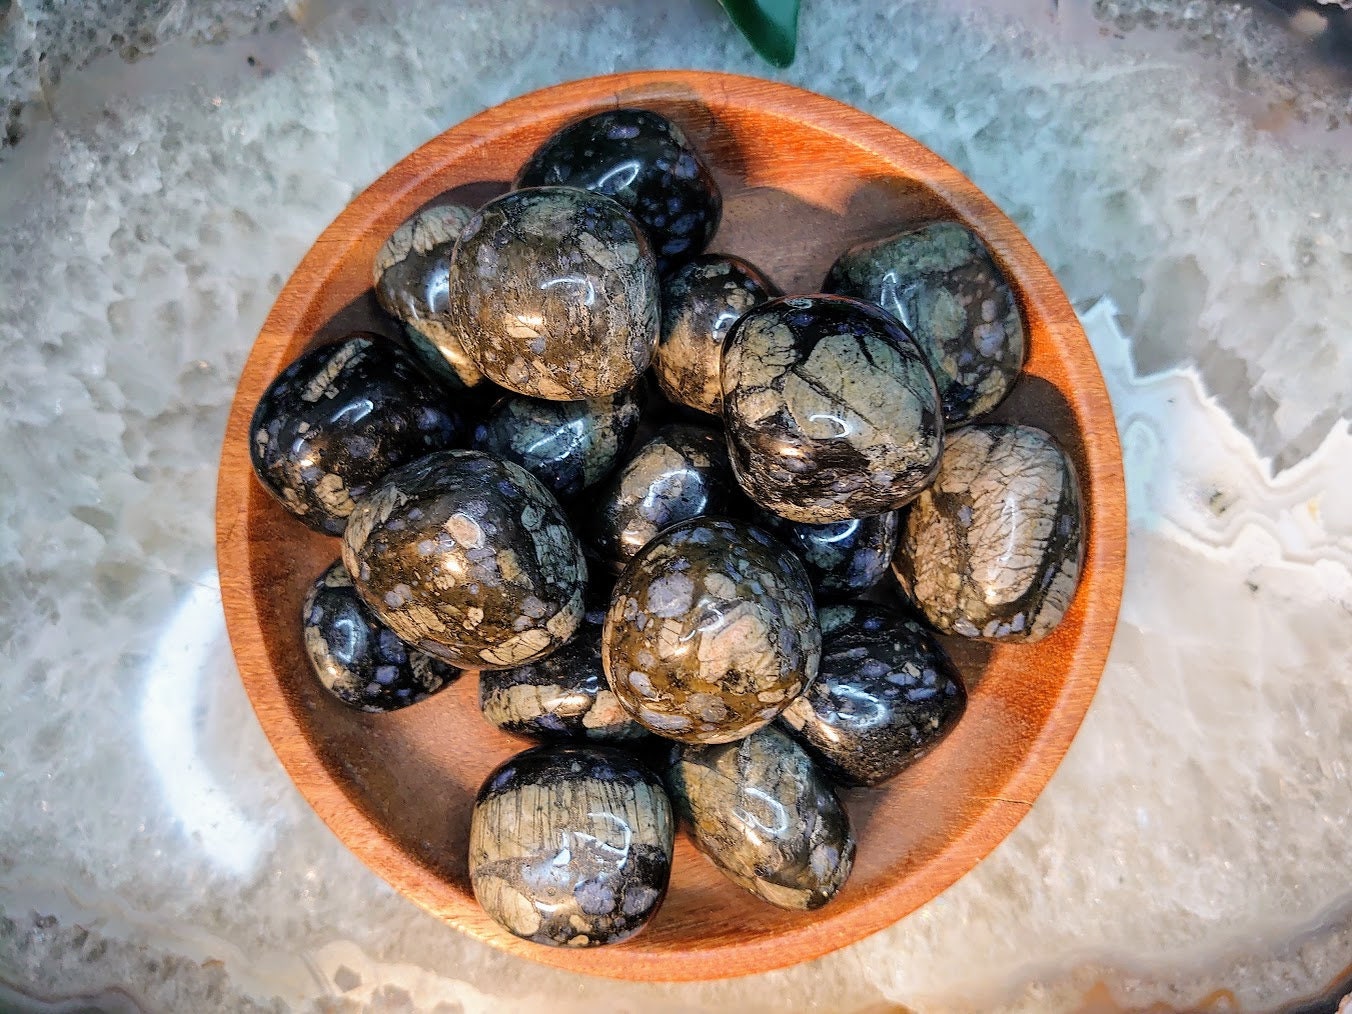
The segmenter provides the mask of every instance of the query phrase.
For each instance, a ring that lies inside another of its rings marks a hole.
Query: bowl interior
[[[528,957],[580,971],[629,978],[697,979],[761,971],[818,956],[896,921],[966,872],[1015,826],[1058,763],[1088,706],[1104,662],[1121,595],[1123,530],[1121,461],[1111,411],[1093,356],[1061,289],[1016,228],[960,174],[915,142],[856,110],[787,86],[724,75],[681,72],[622,75],[560,86],[501,105],[438,137],[397,165],[352,203],[317,242],[277,300],[245,369],[226,438],[219,489],[218,534],[222,586],[232,642],[248,692],[270,739],[301,791],[349,848],[406,895],[470,933]],[[936,751],[882,789],[844,794],[858,837],[857,865],[849,884],[831,904],[814,914],[780,911],[734,888],[680,835],[668,899],[649,929],[630,942],[594,951],[561,951],[519,941],[498,928],[474,904],[466,872],[468,825],[474,792],[493,766],[529,744],[492,729],[477,713],[477,680],[472,674],[426,703],[388,716],[369,716],[347,710],[323,693],[308,673],[298,622],[308,584],[338,555],[338,543],[292,521],[252,478],[247,458],[248,415],[269,379],[307,346],[357,328],[396,333],[370,294],[370,260],[386,236],[417,207],[447,197],[473,206],[502,191],[526,156],[559,125],[587,112],[625,103],[656,109],[679,122],[712,165],[725,197],[724,223],[710,249],[746,256],[788,293],[816,291],[833,259],[848,245],[918,221],[947,217],[964,221],[984,237],[1018,290],[1031,335],[1027,373],[996,417],[1036,424],[1056,435],[1078,466],[1088,511],[1087,556],[1081,587],[1061,627],[1037,646],[998,647],[947,641],[972,690],[966,717]]]

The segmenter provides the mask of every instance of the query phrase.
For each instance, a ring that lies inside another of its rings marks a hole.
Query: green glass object
[[[761,57],[776,67],[787,67],[792,64],[795,54],[800,0],[719,0],[731,19]]]

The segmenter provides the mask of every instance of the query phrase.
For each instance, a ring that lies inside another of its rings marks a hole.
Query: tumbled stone
[[[654,373],[663,392],[671,401],[715,416],[721,413],[722,399],[720,366],[723,343],[733,324],[747,311],[776,294],[773,286],[754,266],[739,258],[726,255],[704,255],[679,268],[663,281],[661,301],[661,335],[653,364]]]
[[[497,402],[475,428],[472,443],[477,448],[522,466],[559,497],[570,497],[606,477],[633,440],[639,426],[642,404],[641,385],[614,395],[589,401],[547,401],[510,394]]]
[[[446,391],[423,372],[410,355],[380,336],[358,333],[338,342],[312,349],[295,360],[272,381],[257,404],[251,423],[251,460],[260,482],[289,512],[310,527],[327,534],[341,535],[358,500],[392,469],[420,457],[455,445],[461,437],[461,418],[448,404]]]
[[[666,426],[634,452],[621,468],[574,509],[576,530],[594,559],[616,574],[663,529],[692,517],[726,513],[737,493],[722,436],[710,427],[679,423]]]
[[[722,364],[725,421],[734,472],[744,492],[760,505],[790,520],[818,524],[893,511],[913,499],[936,474],[944,431],[934,381],[918,349],[895,319],[872,304],[833,295],[777,298],[751,310],[735,324],[727,339]]]
[[[952,434],[936,481],[908,510],[893,570],[905,594],[940,632],[993,641],[1036,641],[1051,632],[1061,620],[1075,593],[1083,559],[1083,506],[1074,466],[1050,434],[1026,425],[989,424],[966,427]]]
[[[798,560],[762,531],[739,521],[698,517],[665,530],[634,559],[615,584],[602,638],[603,663],[610,688],[640,724],[660,735],[687,742],[718,743],[743,738],[773,720],[816,676],[821,641],[809,584]]]
[[[936,380],[946,423],[955,426],[988,413],[1010,392],[1022,369],[1025,356],[1025,328],[1016,296],[983,242],[972,232],[956,222],[939,222],[856,246],[839,256],[824,283],[824,290],[871,301],[891,313],[906,326],[924,355]]]
[[[393,472],[356,507],[345,533],[342,558],[364,603],[404,641],[466,669],[510,668],[542,658],[565,643],[581,624],[586,568],[582,553],[555,498],[534,477],[516,465],[476,451],[449,451],[428,456]]]
[[[819,597],[834,598],[856,595],[874,586],[887,572],[897,544],[899,513],[894,511],[858,519],[850,519],[818,525],[790,521],[763,509],[754,520],[781,540],[798,555]]]
[[[474,895],[485,912],[515,936],[551,946],[590,947],[618,942],[634,935],[655,915],[667,890],[674,845],[674,824],[670,804],[661,781],[629,755],[617,749],[592,746],[542,746],[516,755],[490,774],[479,791],[471,820],[468,866]]]
[[[846,810],[803,748],[773,725],[733,744],[682,747],[666,777],[677,812],[689,823],[695,845],[734,883],[771,904],[790,910],[818,909],[834,897],[849,877],[855,853],[855,840]]]
[[[831,779],[842,785],[876,786],[892,778],[929,752],[952,730],[965,710],[967,697],[962,677],[930,631],[917,619],[893,608],[867,603],[827,606],[819,612],[822,634],[822,658],[817,680],[785,710],[780,722],[805,745]]]
[[[404,644],[390,628],[379,622],[360,599],[340,559],[315,581],[302,608],[303,638],[310,664],[321,685],[334,697],[348,706],[367,712],[389,712],[415,704],[442,689],[460,675],[459,671],[438,659]]]
[[[462,231],[450,269],[450,312],[467,353],[490,380],[517,393],[548,400],[569,401],[606,397],[632,385],[649,366],[658,336],[658,276],[649,243],[633,219],[611,198],[565,186],[512,191],[481,207]]]
[[[420,210],[400,225],[378,251],[373,264],[373,286],[379,305],[402,324],[411,347],[431,370],[455,387],[475,387],[485,378],[464,349],[458,327],[449,314],[449,270],[455,242],[474,211],[459,204],[442,204]]]
[[[594,114],[560,129],[533,154],[517,176],[516,187],[569,186],[604,194],[616,200],[636,218],[650,239],[662,272],[699,253],[714,235],[721,216],[722,202],[719,188],[705,163],[676,124],[657,113],[640,109],[616,109]]]

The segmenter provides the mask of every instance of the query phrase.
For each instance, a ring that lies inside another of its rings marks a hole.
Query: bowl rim
[[[895,923],[951,886],[1012,832],[1054,773],[1084,719],[1105,665],[1118,615],[1125,572],[1126,520],[1122,456],[1111,404],[1101,373],[1074,310],[1050,270],[1014,223],[957,169],[903,132],[843,102],[788,84],[716,71],[657,70],[603,75],[545,87],[486,109],[433,138],[396,163],[349,203],[310,247],[278,295],[250,351],[233,400],[222,448],[216,504],[217,560],[229,638],[246,692],[269,741],[297,789],[344,845],[385,881],[421,907],[479,940],[550,966],[610,978],[650,981],[694,981],[755,974],[821,957]],[[1015,266],[1023,301],[1083,343],[1083,355],[1062,355],[1069,385],[1062,392],[1080,428],[1093,503],[1086,500],[1088,531],[1084,569],[1094,571],[1095,595],[1086,602],[1081,636],[1071,648],[1065,681],[1052,712],[1058,720],[1043,723],[1000,794],[930,860],[840,912],[829,906],[781,932],[744,942],[723,942],[695,949],[643,947],[643,934],[619,946],[579,951],[540,946],[510,936],[485,917],[476,904],[412,858],[352,800],[318,753],[285,696],[263,645],[264,625],[254,581],[247,487],[252,478],[248,437],[254,402],[284,363],[281,356],[349,249],[371,230],[378,215],[455,161],[468,158],[542,109],[568,120],[602,109],[671,95],[675,89],[799,121],[896,166],[939,197],[963,220],[981,222],[983,237],[1000,263]]]

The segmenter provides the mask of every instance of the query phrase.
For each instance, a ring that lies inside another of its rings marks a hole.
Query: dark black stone
[[[865,518],[846,520],[817,525],[794,522],[762,510],[752,519],[776,536],[797,553],[819,597],[826,598],[850,597],[863,592],[874,586],[888,572],[898,539],[899,512],[889,512]]]

